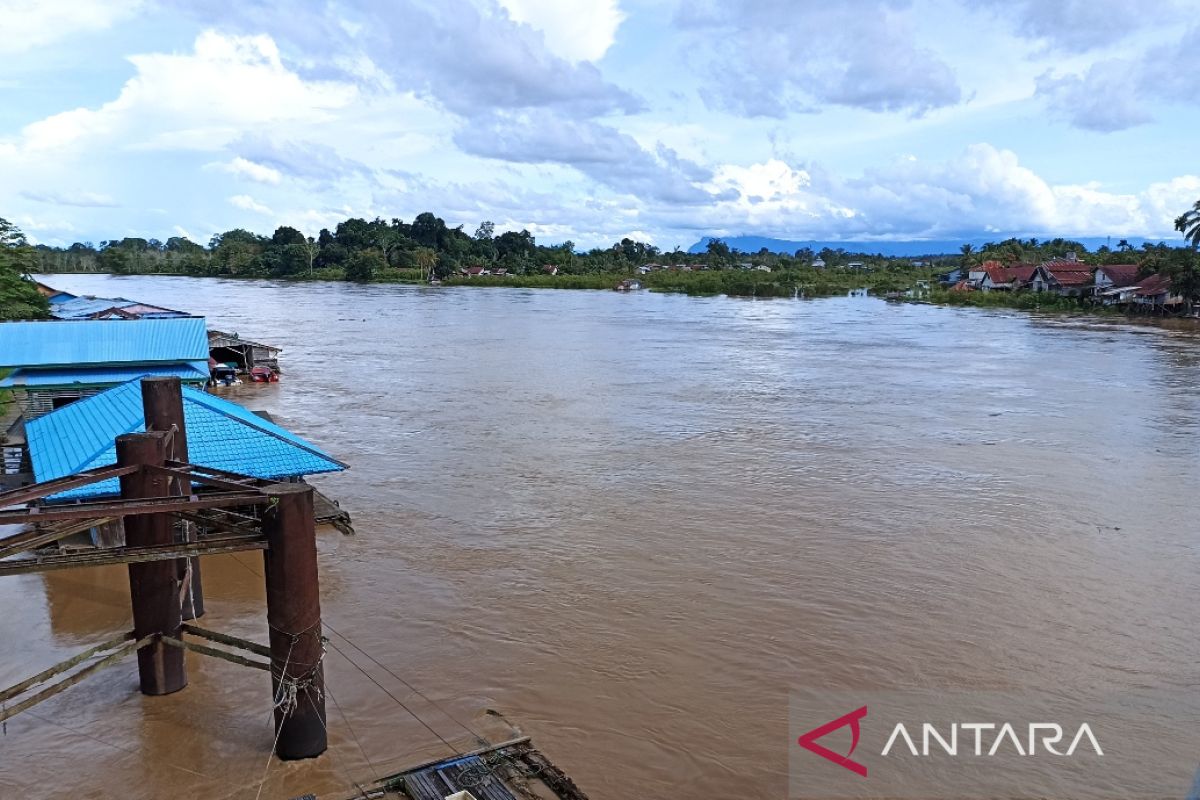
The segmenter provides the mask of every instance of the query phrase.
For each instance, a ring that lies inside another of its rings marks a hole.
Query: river
[[[483,712],[494,708],[527,733],[596,800],[679,797],[777,799],[787,794],[789,693],[795,688],[1193,686],[1200,661],[1200,637],[1191,635],[1200,515],[1200,333],[1129,322],[887,303],[871,298],[761,301],[640,293],[305,284],[168,277],[62,275],[42,279],[74,293],[127,297],[206,315],[211,326],[281,346],[282,383],[236,387],[232,395],[351,464],[349,472],[312,480],[353,514],[357,536],[319,532],[323,608],[333,646],[326,658],[331,754],[311,763],[270,764],[269,686],[265,675],[189,655],[190,688],[164,699],[140,696],[131,659],[9,722],[0,742],[0,786],[4,797],[235,798],[354,795],[351,784],[449,750],[399,705],[401,701],[458,748],[473,744],[460,726],[496,726]],[[0,684],[8,684],[130,626],[125,570],[114,567],[0,580]],[[244,554],[206,561],[207,627],[266,639],[260,558]]]

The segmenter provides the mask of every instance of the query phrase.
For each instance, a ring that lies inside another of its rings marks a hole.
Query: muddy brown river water
[[[349,472],[312,481],[353,513],[357,536],[319,533],[322,599],[332,647],[326,660],[331,751],[316,762],[271,764],[270,689],[265,675],[189,655],[190,687],[167,698],[142,697],[130,659],[9,722],[0,740],[0,797],[119,798],[353,796],[355,783],[450,750],[399,705],[401,701],[457,748],[473,745],[463,727],[493,726],[484,711],[494,708],[527,733],[596,800],[685,797],[768,799],[788,794],[788,694],[797,687],[848,689],[1146,686],[1194,692],[1200,673],[1200,639],[1194,625],[1200,495],[1200,333],[1125,322],[909,305],[864,298],[758,301],[636,293],[426,288],[69,275],[43,278],[66,291],[132,298],[207,315],[212,326],[283,346],[281,384],[239,386],[230,393],[351,464]],[[6,685],[130,626],[126,573],[115,567],[0,580],[0,684]],[[214,557],[205,567],[208,627],[266,639],[260,557]]]

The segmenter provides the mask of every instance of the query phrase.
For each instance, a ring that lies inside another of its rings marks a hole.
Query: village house
[[[811,265],[814,269],[823,269],[827,266],[825,260],[819,257],[814,258]]]
[[[758,271],[768,272],[768,273],[772,271],[771,267],[763,264],[759,264],[753,268]]]
[[[981,290],[986,291],[998,290],[1003,291],[1014,291],[1027,288],[1037,267],[1029,264],[1017,264],[1010,266],[1004,266],[995,261],[987,261],[983,266],[983,276],[978,285]]]
[[[1090,294],[1094,284],[1094,268],[1076,259],[1072,253],[1067,258],[1050,260],[1038,265],[1030,280],[1030,288],[1037,292],[1053,292],[1066,297],[1082,297]]]
[[[847,269],[856,270],[862,270],[866,269],[866,263],[859,261],[852,261],[846,264]]]
[[[1096,292],[1100,293],[1108,290],[1135,286],[1139,281],[1138,275],[1139,267],[1135,264],[1121,264],[1119,265],[1104,265],[1096,268],[1094,275],[1094,287]]]
[[[559,272],[558,266],[554,265],[546,265],[542,267],[542,271],[548,275],[553,276],[557,276]]]
[[[198,316],[162,319],[15,322],[0,323],[0,368],[12,368],[12,372],[0,382],[0,388],[17,390],[17,402],[27,419],[34,419],[58,408],[111,387],[142,376],[177,376],[187,385],[202,386],[209,380],[209,345],[204,319]]]
[[[1183,295],[1172,293],[1172,281],[1170,277],[1156,272],[1138,283],[1131,298],[1134,306],[1140,310],[1149,311],[1164,311],[1184,303]]]

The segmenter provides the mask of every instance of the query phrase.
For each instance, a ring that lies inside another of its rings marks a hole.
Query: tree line
[[[0,241],[0,290],[12,313],[35,313],[43,306],[14,281],[26,273],[91,271],[119,274],[171,273],[204,276],[341,279],[353,281],[452,279],[473,266],[514,276],[543,276],[554,266],[559,275],[585,277],[579,285],[604,285],[604,276],[631,275],[638,266],[651,262],[665,265],[700,264],[712,271],[759,266],[801,277],[788,285],[811,284],[817,259],[832,271],[856,262],[868,270],[905,275],[918,267],[928,273],[995,260],[1005,263],[1030,263],[1065,257],[1072,253],[1086,264],[1139,263],[1144,273],[1163,272],[1174,278],[1176,289],[1190,298],[1200,296],[1200,201],[1176,220],[1176,227],[1185,237],[1184,247],[1147,243],[1137,250],[1125,240],[1090,252],[1082,242],[1070,239],[1011,238],[976,247],[964,245],[958,255],[932,255],[916,261],[848,251],[841,248],[799,249],[792,253],[740,252],[719,239],[710,239],[703,254],[663,249],[626,237],[610,246],[578,252],[574,243],[540,244],[528,230],[497,232],[493,223],[485,220],[470,234],[461,225],[453,227],[431,212],[420,213],[412,221],[350,218],[311,237],[290,226],[279,226],[269,237],[240,228],[215,235],[204,246],[181,236],[161,240],[130,237],[99,242],[77,242],[68,247],[30,246],[14,225],[4,223],[7,238]],[[710,278],[697,282],[715,286],[729,281]],[[755,284],[765,282],[765,276],[753,276]]]

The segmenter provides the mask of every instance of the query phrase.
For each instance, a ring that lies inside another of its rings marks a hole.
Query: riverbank
[[[593,273],[525,274],[454,276],[442,279],[442,286],[453,286],[595,290],[611,290],[623,281],[635,277],[647,290],[700,296],[781,297],[821,297],[842,295],[850,291],[865,289],[873,293],[907,290],[918,281],[930,281],[933,276],[929,269],[899,268],[874,271],[838,269],[794,269],[769,272],[755,269],[658,270],[641,275],[626,271]],[[275,280],[293,283],[346,280],[343,270],[336,268],[315,269],[311,274],[278,277],[246,274],[194,275],[161,272],[145,273],[110,273],[91,271],[63,274],[163,276],[257,280]],[[353,283],[425,285],[420,271],[390,269],[376,273],[370,280]]]

